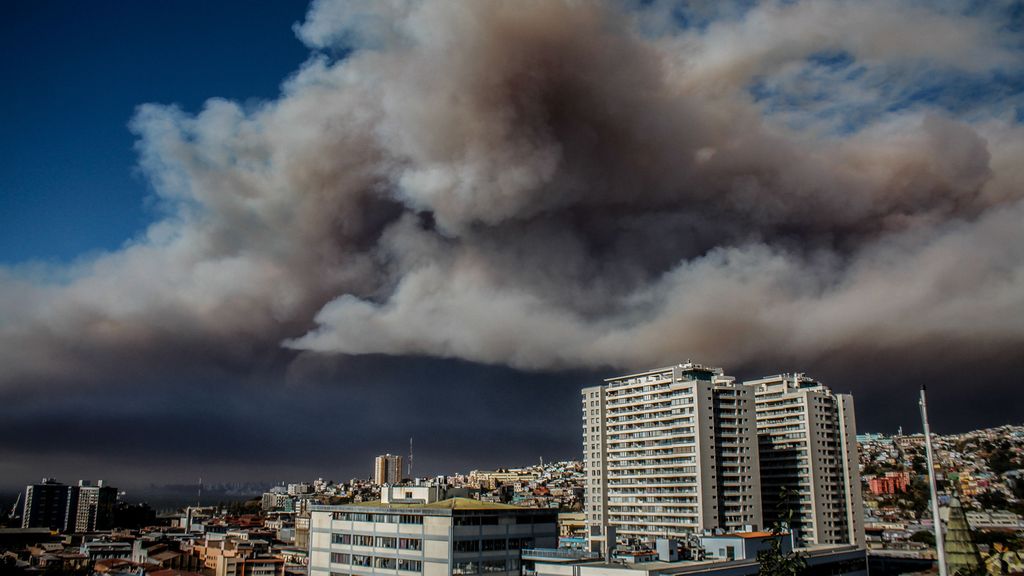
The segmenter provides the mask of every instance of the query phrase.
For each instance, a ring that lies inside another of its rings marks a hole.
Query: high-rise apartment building
[[[117,497],[117,488],[105,486],[101,479],[94,487],[89,482],[80,481],[78,486],[73,488],[73,492],[77,501],[74,507],[75,513],[73,527],[74,531],[79,533],[113,529],[114,513]]]
[[[402,480],[402,467],[403,461],[402,456],[396,455],[387,454],[376,457],[374,468],[374,482],[379,485],[388,484],[396,484]]]
[[[51,530],[66,530],[69,522],[69,510],[72,506],[71,497],[72,487],[45,477],[40,484],[27,485],[23,507],[22,528],[47,528]]]
[[[848,543],[863,546],[865,542],[853,398],[847,394],[836,394],[819,382],[800,374],[783,374],[746,382],[744,386],[754,391],[759,442],[762,498],[766,524],[770,525],[783,520],[787,510],[792,512],[792,527],[803,545]]]
[[[603,385],[582,389],[584,457],[586,473],[586,520],[591,533],[607,534],[611,526],[617,536],[647,540],[663,537],[680,537],[710,529],[739,530],[762,525],[754,398],[753,389],[737,384],[720,369],[689,363],[608,379]]]
[[[104,485],[101,480],[95,487],[82,480],[77,486],[71,486],[60,483],[52,479],[43,479],[42,483],[27,486],[23,514],[22,526],[25,528],[42,527],[65,532],[84,532],[112,529],[118,489]]]

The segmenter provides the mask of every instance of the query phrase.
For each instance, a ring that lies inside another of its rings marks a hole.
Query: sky
[[[933,429],[946,433],[1021,421],[1024,333],[1024,11],[1019,2],[892,1],[485,3],[314,0],[306,2],[17,3],[0,25],[0,67],[9,87],[0,96],[0,486],[12,489],[43,477],[104,479],[116,485],[367,477],[375,454],[405,452],[414,437],[416,474],[430,475],[579,457],[578,389],[614,375],[692,360],[715,365],[739,379],[801,371],[855,397],[860,431],[918,430],[917,390],[928,384]]]

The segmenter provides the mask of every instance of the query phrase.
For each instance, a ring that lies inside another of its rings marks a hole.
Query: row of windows
[[[423,524],[423,517],[419,515],[395,514],[379,514],[348,512],[333,512],[333,520],[350,521],[384,523],[419,524]]]
[[[499,516],[493,515],[460,515],[453,518],[453,525],[458,526],[499,525]],[[557,523],[557,516],[549,514],[519,514],[514,516],[514,522],[517,524],[553,524]]]
[[[501,538],[497,539],[469,540],[456,540],[453,544],[453,551],[459,552],[499,551],[508,549],[512,550],[516,550],[524,548],[531,548],[533,545],[533,538]]]
[[[352,566],[402,570],[412,572],[422,572],[422,562],[418,560],[400,559],[385,557],[378,557],[366,555],[339,553],[331,553],[331,563],[348,565]]]
[[[520,559],[499,559],[495,560],[456,562],[452,568],[452,575],[469,575],[508,572],[520,572]]]
[[[362,535],[356,535],[345,533],[336,533],[332,535],[332,543],[337,544],[386,548],[409,550],[422,550],[422,540],[413,538],[403,538]]]

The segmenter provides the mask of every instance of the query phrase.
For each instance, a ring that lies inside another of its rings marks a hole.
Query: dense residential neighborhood
[[[471,515],[526,509],[551,511],[546,536],[564,558],[588,559],[585,494],[587,477],[583,461],[539,462],[532,465],[494,469],[477,469],[430,478],[409,478],[399,474],[397,481],[380,483],[369,477],[338,481],[321,479],[279,485],[245,499],[212,505],[207,502],[159,512],[142,503],[125,503],[115,487],[83,481],[68,486],[50,478],[26,488],[0,530],[0,565],[6,573],[145,574],[152,576],[308,575],[311,551],[315,551],[315,513],[342,510],[417,510],[431,518],[432,510],[462,510]],[[952,435],[933,435],[940,500],[948,547],[959,547],[991,576],[1024,572],[1024,426],[1004,426]],[[861,434],[857,436],[868,562],[875,572],[889,574],[932,571],[936,555],[923,434]],[[543,550],[526,549],[526,539],[504,567],[536,574],[535,560],[551,561]],[[616,550],[617,563],[633,557],[636,566],[658,564],[656,550]],[[728,540],[729,534],[710,530],[698,545],[709,546]],[[478,568],[470,562],[461,569],[467,574]],[[359,561],[342,555],[333,560]],[[377,529],[386,529],[386,514]],[[411,560],[401,566],[418,566]]]

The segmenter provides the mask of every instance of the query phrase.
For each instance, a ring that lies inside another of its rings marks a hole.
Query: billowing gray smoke
[[[690,358],[731,366],[781,357],[808,360],[847,349],[917,351],[940,343],[977,356],[1022,349],[1024,333],[1024,131],[1013,117],[1016,93],[959,108],[912,97],[914,86],[946,76],[976,80],[1018,69],[1020,61],[997,18],[976,11],[965,17],[956,7],[820,1],[762,5],[746,11],[708,8],[702,25],[678,29],[662,2],[630,12],[613,3],[554,1],[316,3],[296,33],[315,50],[353,49],[343,60],[314,55],[285,85],[280,99],[252,109],[214,99],[195,117],[166,106],[143,105],[135,120],[142,166],[153,182],[166,216],[123,249],[64,268],[26,267],[0,271],[0,381],[5,385],[71,378],[82,381],[201,364],[244,370],[299,351],[352,354],[430,355],[535,369],[589,366],[643,367]]]

